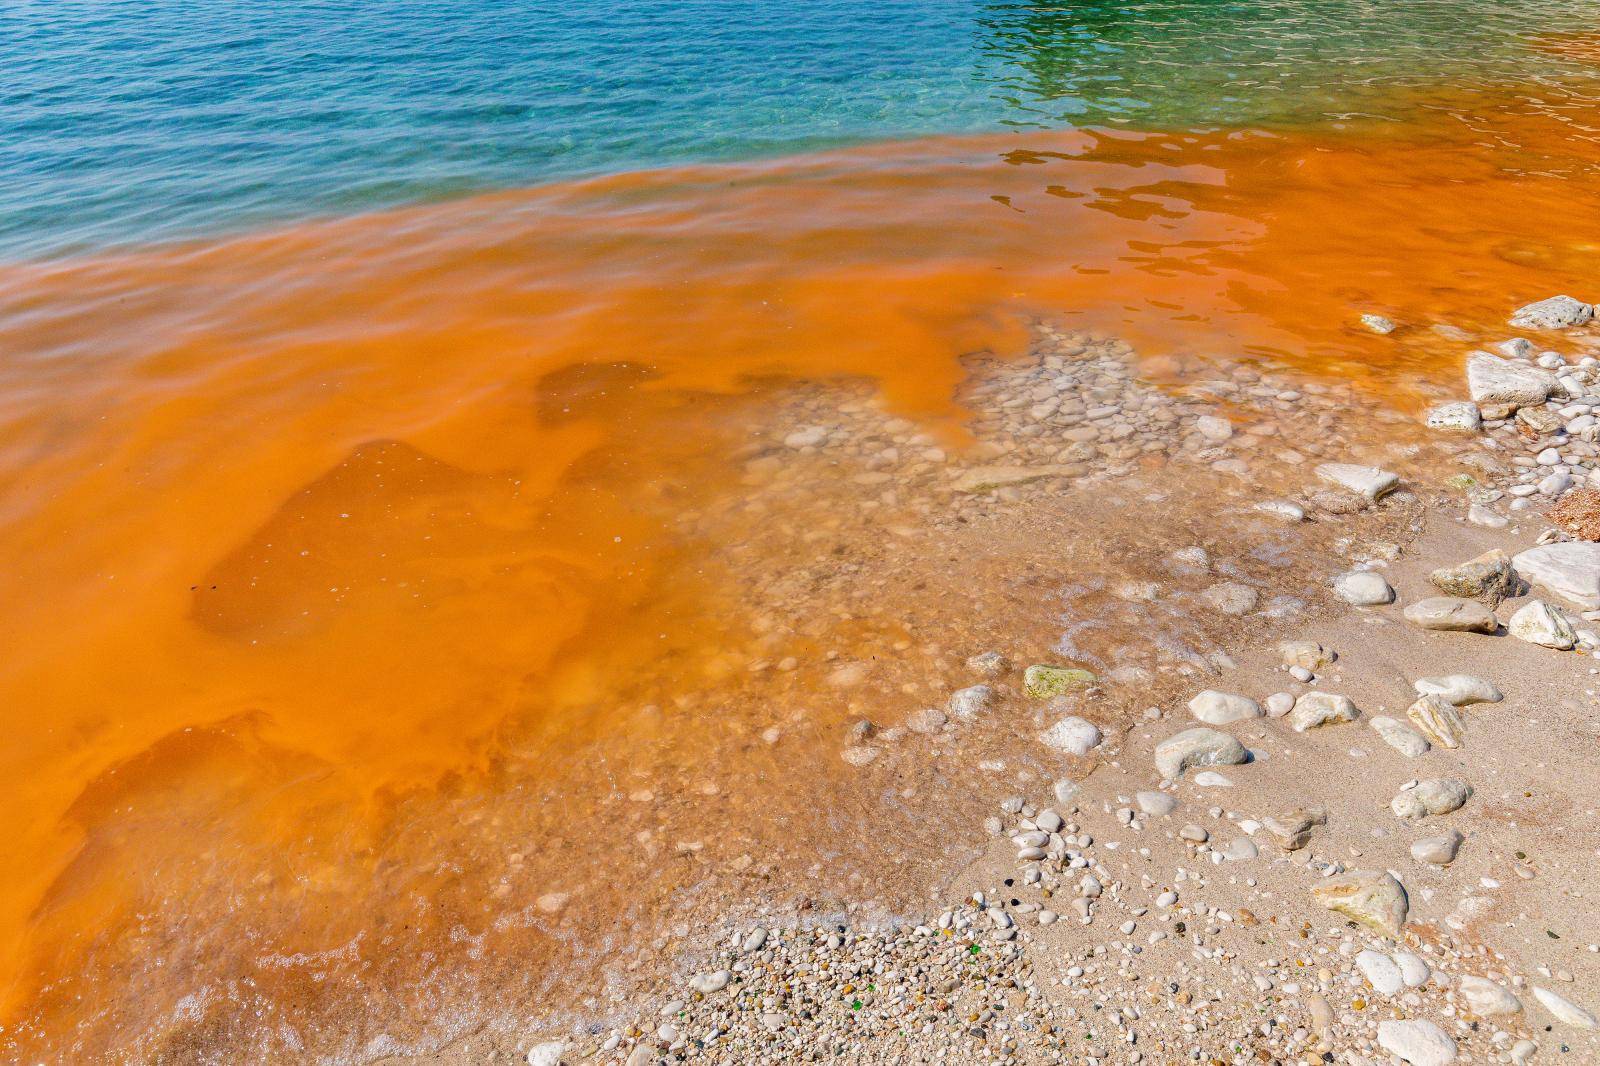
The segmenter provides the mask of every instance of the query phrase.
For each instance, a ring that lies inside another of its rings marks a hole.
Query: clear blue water
[[[427,0],[348,2],[193,0],[47,0],[0,7],[0,257],[53,256],[127,243],[233,232],[306,216],[344,213],[572,176],[682,162],[768,155],[867,139],[1071,123],[1215,124],[1296,122],[1387,108],[1396,89],[1446,77],[1481,83],[1559,81],[1584,72],[1526,47],[1526,34],[1585,29],[1593,7],[1573,0],[1396,0],[1375,6],[1358,0],[1144,0],[1120,3],[984,3],[971,0]]]

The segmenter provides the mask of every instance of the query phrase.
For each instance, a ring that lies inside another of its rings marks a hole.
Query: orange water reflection
[[[1433,381],[1452,382],[1462,348],[1427,325],[1493,326],[1518,302],[1593,283],[1600,245],[1576,220],[1600,216],[1594,131],[1510,103],[1471,126],[1419,102],[1414,125],[1301,133],[1011,135],[885,145],[781,162],[628,175],[318,225],[231,242],[0,271],[0,539],[12,564],[0,574],[0,693],[7,734],[0,789],[8,878],[0,893],[7,1012],[30,1052],[100,1051],[116,1029],[229,1009],[213,978],[271,981],[272,960],[306,952],[343,980],[373,955],[445,950],[449,923],[399,914],[399,895],[371,889],[401,879],[413,895],[446,891],[424,812],[475,790],[511,790],[503,756],[553,761],[620,730],[649,735],[633,673],[661,676],[736,637],[718,611],[717,543],[674,533],[674,518],[737,489],[730,456],[761,423],[764,398],[779,382],[868,378],[891,404],[959,442],[958,355],[1019,347],[1034,312],[1115,331],[1154,351],[1275,356],[1410,397]],[[1386,339],[1353,327],[1367,309],[1408,324]],[[321,993],[311,981],[283,1011],[315,1017]],[[374,1010],[401,992],[377,983],[367,993]],[[492,911],[495,903],[471,887],[449,889]]]

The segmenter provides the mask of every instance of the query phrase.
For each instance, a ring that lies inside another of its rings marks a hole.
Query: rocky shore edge
[[[1593,808],[1600,782],[1582,790],[1588,751],[1572,751],[1570,825],[1529,826],[1526,849],[1493,848],[1493,873],[1459,885],[1452,906],[1429,906],[1481,838],[1498,842],[1510,819],[1500,781],[1521,755],[1504,708],[1537,700],[1542,743],[1564,731],[1595,736],[1594,660],[1600,653],[1600,495],[1600,357],[1563,355],[1520,335],[1465,355],[1466,398],[1432,407],[1425,424],[1481,454],[1477,478],[1461,475],[1464,507],[1441,503],[1410,557],[1326,575],[1349,615],[1328,629],[1244,654],[1231,684],[1197,690],[1185,706],[1158,708],[1115,738],[1085,717],[1065,714],[1036,739],[1066,757],[1100,756],[1108,769],[1008,800],[974,832],[993,841],[985,857],[957,880],[965,889],[915,917],[883,923],[792,919],[732,925],[638,1011],[634,1023],[532,1041],[520,1055],[531,1065],[773,1062],[1392,1063],[1599,1061],[1600,945],[1566,942],[1552,929],[1589,906],[1580,893],[1553,890],[1548,835],[1579,830],[1577,869],[1594,865]],[[1003,649],[973,649],[973,682],[909,729],[922,732],[987,713],[995,679],[1015,673],[1027,698],[1051,703],[1093,689],[1092,672],[1051,664],[1013,665]],[[1404,470],[1330,461],[1314,471],[1331,493],[1376,508],[1405,483]],[[1509,320],[1517,331],[1588,337],[1595,309],[1567,296],[1523,306]],[[1497,943],[1508,896],[1520,926],[1549,925],[1540,963],[1524,944]],[[1294,522],[1301,504],[1266,499],[1260,506]],[[845,762],[867,762],[865,736],[841,750]],[[1288,771],[1242,799],[1250,775]],[[1438,662],[1439,670],[1404,669],[1409,691],[1398,690],[1395,667]],[[1361,324],[1384,335],[1403,327],[1371,314]],[[1384,686],[1393,710],[1356,692]],[[1355,835],[1377,806],[1388,821]]]

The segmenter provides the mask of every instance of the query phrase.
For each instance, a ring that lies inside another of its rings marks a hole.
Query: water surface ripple
[[[1384,112],[1389,93],[1448,74],[1459,82],[1527,85],[1585,69],[1575,58],[1529,48],[1528,35],[1586,29],[1593,8],[1573,0],[1523,0],[1486,6],[1461,0],[1204,2],[1167,0],[1126,3],[977,3],[952,0],[796,0],[780,4],[723,0],[642,0],[506,3],[483,0],[244,3],[124,2],[6,5],[0,27],[0,256],[34,258],[134,242],[234,232],[311,215],[339,214],[584,174],[784,153],[871,139],[1021,127],[1130,123],[1149,127],[1294,123],[1343,114]]]

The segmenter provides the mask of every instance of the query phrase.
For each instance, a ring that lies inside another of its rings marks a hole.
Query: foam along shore
[[[1319,566],[1323,600],[1302,610],[1262,597],[1233,564],[1199,545],[1175,546],[1167,562],[1179,590],[1124,586],[1115,595],[1133,604],[1184,594],[1217,616],[1250,620],[1238,645],[1171,669],[1090,671],[1065,661],[1026,663],[1011,647],[969,648],[969,684],[900,726],[861,721],[842,742],[841,758],[864,774],[917,755],[906,744],[958,746],[960,733],[997,717],[1048,724],[1030,735],[1059,771],[1005,798],[981,825],[948,825],[951,838],[987,838],[977,857],[935,888],[924,911],[883,916],[855,902],[833,913],[730,899],[723,922],[660,956],[661,978],[604,1017],[566,1029],[463,1042],[446,1056],[492,1048],[535,1064],[712,1062],[1321,1063],[1600,1061],[1600,943],[1590,916],[1600,884],[1594,828],[1600,788],[1592,771],[1600,632],[1600,447],[1600,341],[1589,306],[1563,297],[1517,310],[1511,322],[1576,354],[1564,355],[1517,335],[1464,355],[1466,399],[1427,412],[1428,441],[1396,446],[1391,462],[1363,456],[1306,465],[1300,488],[1257,498],[1257,518],[1298,529],[1350,527],[1296,563]],[[1229,396],[1234,413],[1185,411],[1165,434],[1195,447],[1190,459],[1248,482],[1261,453],[1229,454],[1250,386]],[[1048,464],[1016,456],[955,476],[964,499],[1016,505],[1075,460],[1069,453]],[[1126,401],[1075,442],[1164,438],[1159,421],[1119,437]],[[1254,402],[1298,402],[1262,381]],[[1061,374],[1094,373],[1093,360],[1053,364]],[[1394,541],[1364,538],[1386,514]],[[1149,698],[1141,713],[1118,716],[1114,709]]]

